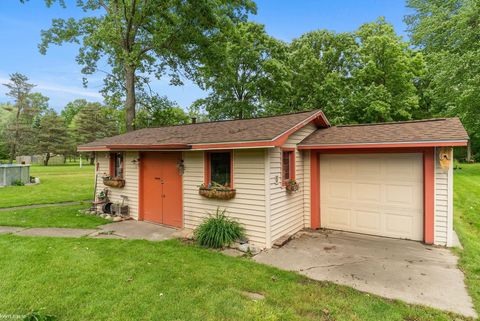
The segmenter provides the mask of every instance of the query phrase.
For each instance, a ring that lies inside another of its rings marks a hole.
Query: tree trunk
[[[50,157],[50,153],[46,153],[45,159],[44,162],[44,166],[48,166],[49,161]]]
[[[134,126],[135,118],[136,97],[135,90],[135,68],[131,66],[125,66],[125,76],[126,98],[125,104],[126,120],[126,128],[127,132],[135,130],[135,124]]]

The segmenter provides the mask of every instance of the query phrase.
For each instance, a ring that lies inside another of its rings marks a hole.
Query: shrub
[[[24,186],[25,184],[20,180],[13,180],[11,183],[12,186]]]
[[[205,219],[203,223],[194,231],[195,238],[199,245],[214,248],[221,248],[232,244],[236,240],[244,236],[244,228],[237,222],[229,218],[225,214],[227,209],[221,210],[218,207],[214,215],[209,214],[209,217]]]

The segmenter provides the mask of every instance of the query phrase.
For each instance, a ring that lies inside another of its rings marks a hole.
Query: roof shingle
[[[324,119],[324,116],[319,109],[305,112],[269,117],[263,117],[250,119],[221,121],[152,128],[146,128],[107,138],[97,140],[93,142],[79,146],[79,149],[86,150],[90,148],[98,148],[119,145],[132,145],[140,147],[147,145],[183,145],[236,142],[261,141],[271,141],[288,130],[319,113]]]
[[[336,126],[318,130],[307,137],[299,144],[302,146],[322,146],[331,145],[354,144],[393,143],[420,142],[455,141],[463,141],[468,140],[468,135],[459,119],[457,118],[441,118],[435,119],[412,121],[385,123],[356,125]]]

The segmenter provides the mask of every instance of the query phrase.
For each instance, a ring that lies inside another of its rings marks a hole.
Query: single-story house
[[[182,228],[193,229],[219,207],[242,224],[251,243],[268,249],[277,239],[305,228],[323,228],[420,241],[428,244],[451,245],[453,232],[453,146],[467,146],[468,136],[458,118],[449,118],[357,125],[331,126],[321,110],[304,112],[270,117],[197,123],[166,127],[142,129],[79,146],[78,151],[96,152],[96,175],[122,177],[125,184],[122,188],[110,188],[110,200],[120,202],[126,195],[132,218]],[[236,191],[218,199],[208,197],[212,182]],[[97,191],[104,189],[102,179],[97,179]],[[299,189],[289,188],[292,182]]]

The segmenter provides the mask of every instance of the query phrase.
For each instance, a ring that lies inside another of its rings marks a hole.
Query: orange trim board
[[[336,144],[328,145],[302,145],[298,146],[298,149],[316,149],[320,150],[327,149],[345,149],[347,148],[352,149],[375,148],[397,148],[420,147],[429,147],[452,146],[467,146],[467,141],[454,141],[450,142],[446,141],[440,142],[423,142],[401,143],[376,143],[342,144],[334,145]]]
[[[423,170],[424,218],[424,242],[427,244],[434,244],[434,187],[435,183],[434,178],[434,148],[429,148],[407,148],[403,149],[397,148],[372,149],[368,150],[361,149],[357,150],[334,150],[326,151],[312,150],[310,155],[311,187],[311,229],[317,229],[321,227],[320,185],[320,154],[343,154],[347,153],[352,154],[377,153],[423,153]]]

